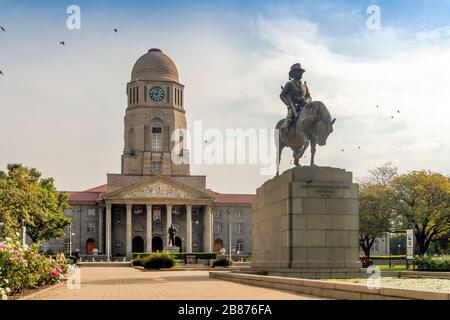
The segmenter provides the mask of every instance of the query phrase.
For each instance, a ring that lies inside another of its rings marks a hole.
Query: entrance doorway
[[[133,238],[132,243],[132,252],[144,252],[144,241],[142,237],[138,236],[137,236]]]
[[[220,251],[223,247],[223,240],[221,239],[216,239],[214,243],[214,252],[220,253]]]
[[[86,245],[86,253],[89,254],[93,254],[93,250],[95,249],[95,240],[91,238],[89,238],[88,240],[87,238]]]
[[[180,253],[182,250],[182,239],[180,237],[176,236],[175,237],[175,246],[180,248]]]
[[[159,236],[154,236],[152,239],[152,251],[155,252],[162,252],[163,250],[163,241],[161,237]]]

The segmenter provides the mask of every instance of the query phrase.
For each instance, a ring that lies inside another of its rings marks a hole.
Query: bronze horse
[[[325,145],[328,137],[333,131],[333,126],[336,119],[332,119],[331,115],[325,105],[320,101],[313,101],[305,106],[301,112],[296,122],[293,123],[288,130],[283,124],[287,119],[281,119],[277,124],[275,129],[278,129],[275,138],[275,142],[277,142],[277,176],[279,173],[279,168],[282,151],[285,147],[289,147],[293,150],[294,163],[296,166],[300,166],[299,161],[310,144],[311,146],[311,166],[315,166],[314,162],[314,158],[316,150],[316,145],[323,146]],[[277,141],[277,137],[279,137],[279,141]]]

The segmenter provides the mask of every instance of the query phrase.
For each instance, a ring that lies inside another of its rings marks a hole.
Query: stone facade
[[[67,228],[65,237],[48,241],[43,247],[44,250],[74,252],[78,252],[82,255],[97,254],[98,258],[113,259],[130,258],[133,252],[163,251],[169,244],[168,229],[172,223],[178,232],[175,239],[175,244],[182,252],[219,252],[223,247],[228,252],[231,244],[232,253],[243,255],[251,252],[251,239],[250,208],[254,195],[222,194],[206,189],[206,177],[190,175],[189,150],[181,148],[178,155],[185,159],[185,163],[176,163],[172,161],[171,152],[185,138],[178,132],[187,128],[186,113],[183,95],[184,85],[179,82],[178,71],[172,60],[159,49],[152,49],[138,59],[132,70],[131,80],[127,85],[127,105],[124,121],[124,146],[121,158],[121,174],[107,174],[107,184],[81,192],[68,192],[71,207],[65,213],[72,218],[72,224]],[[221,212],[231,212],[225,224]],[[217,224],[223,225],[222,229],[215,233],[214,229]],[[232,227],[231,238],[228,226],[231,222]]]
[[[341,169],[326,167],[299,167],[286,171],[281,175],[268,181],[257,190],[257,194],[253,204],[252,214],[253,238],[253,254],[252,269],[259,271],[265,271],[273,275],[285,275],[316,278],[334,278],[347,277],[350,273],[358,274],[360,266],[358,257],[359,249],[359,226],[358,185],[352,182],[352,173]]]

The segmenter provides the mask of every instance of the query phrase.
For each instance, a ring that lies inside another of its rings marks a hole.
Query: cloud
[[[304,77],[308,83],[314,99],[323,101],[337,119],[335,130],[326,147],[319,149],[316,160],[319,165],[331,165],[354,171],[357,176],[364,176],[369,169],[390,161],[403,170],[428,169],[439,171],[445,174],[449,173],[448,160],[450,153],[450,145],[447,124],[450,113],[448,106],[450,94],[447,88],[450,81],[450,46],[441,43],[434,45],[421,43],[406,36],[404,31],[391,28],[378,32],[367,32],[353,36],[347,49],[332,51],[333,41],[322,36],[317,25],[309,21],[292,18],[288,19],[267,19],[260,16],[255,23],[255,33],[266,45],[264,49],[253,53],[252,58],[246,61],[252,68],[240,73],[233,81],[231,91],[239,93],[240,101],[233,104],[251,111],[252,117],[239,117],[237,121],[245,127],[254,124],[270,126],[276,123],[276,114],[285,115],[285,108],[278,99],[279,85],[286,81],[286,75],[291,64],[300,61],[307,71]],[[286,155],[283,160],[284,169],[290,166]],[[222,99],[222,105],[229,103],[230,99]],[[247,101],[254,103],[249,107]]]
[[[104,36],[94,32],[70,33],[67,48],[52,47],[62,36],[58,33],[46,33],[45,39],[8,34],[9,39],[0,55],[6,62],[7,76],[0,84],[0,110],[4,116],[0,130],[1,167],[10,162],[21,162],[41,169],[45,175],[55,176],[59,188],[67,190],[82,189],[105,182],[105,172],[120,172],[120,157],[123,147],[123,118],[126,106],[125,86],[133,64],[150,46],[161,47],[178,65],[182,82],[186,85],[185,92],[188,126],[201,119],[208,128],[272,128],[278,120],[286,116],[286,108],[279,99],[280,88],[287,80],[287,73],[292,63],[301,62],[306,69],[305,77],[314,99],[323,101],[337,119],[334,132],[324,148],[319,148],[316,158],[317,164],[345,168],[362,177],[370,169],[389,161],[403,170],[428,169],[449,173],[448,160],[450,153],[449,137],[447,132],[450,73],[449,67],[450,47],[447,43],[421,41],[401,30],[389,27],[376,32],[367,31],[338,38],[325,37],[320,30],[320,24],[305,19],[262,15],[233,27],[227,25],[225,13],[221,19],[213,16],[207,21],[159,28],[160,21],[138,20],[120,29],[120,33]],[[207,174],[209,187],[225,192],[252,192],[269,177],[260,175],[258,166],[202,166],[192,165],[192,174]],[[289,168],[289,152],[284,152],[283,169]],[[108,30],[107,22],[103,21],[101,30]],[[159,30],[152,33],[145,30]]]

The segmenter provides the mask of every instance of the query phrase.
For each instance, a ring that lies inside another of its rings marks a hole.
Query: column
[[[99,253],[104,253],[103,238],[103,207],[98,209],[98,248]]]
[[[206,206],[204,214],[204,220],[203,241],[203,248],[204,252],[212,252],[212,210],[210,206]]]
[[[111,257],[111,215],[112,205],[110,204],[106,204],[106,250],[107,260],[110,261]]]
[[[171,226],[172,222],[172,206],[171,204],[167,204],[166,207],[166,228],[164,232],[165,232],[166,246],[169,246],[169,239],[168,228]]]
[[[132,204],[127,204],[126,207],[126,255],[127,257],[131,257],[132,249]]]
[[[152,210],[152,205],[147,204],[146,209],[147,207],[146,224],[146,252],[152,252],[152,223],[153,219]]]
[[[186,205],[186,252],[192,252],[192,206],[190,205]]]

